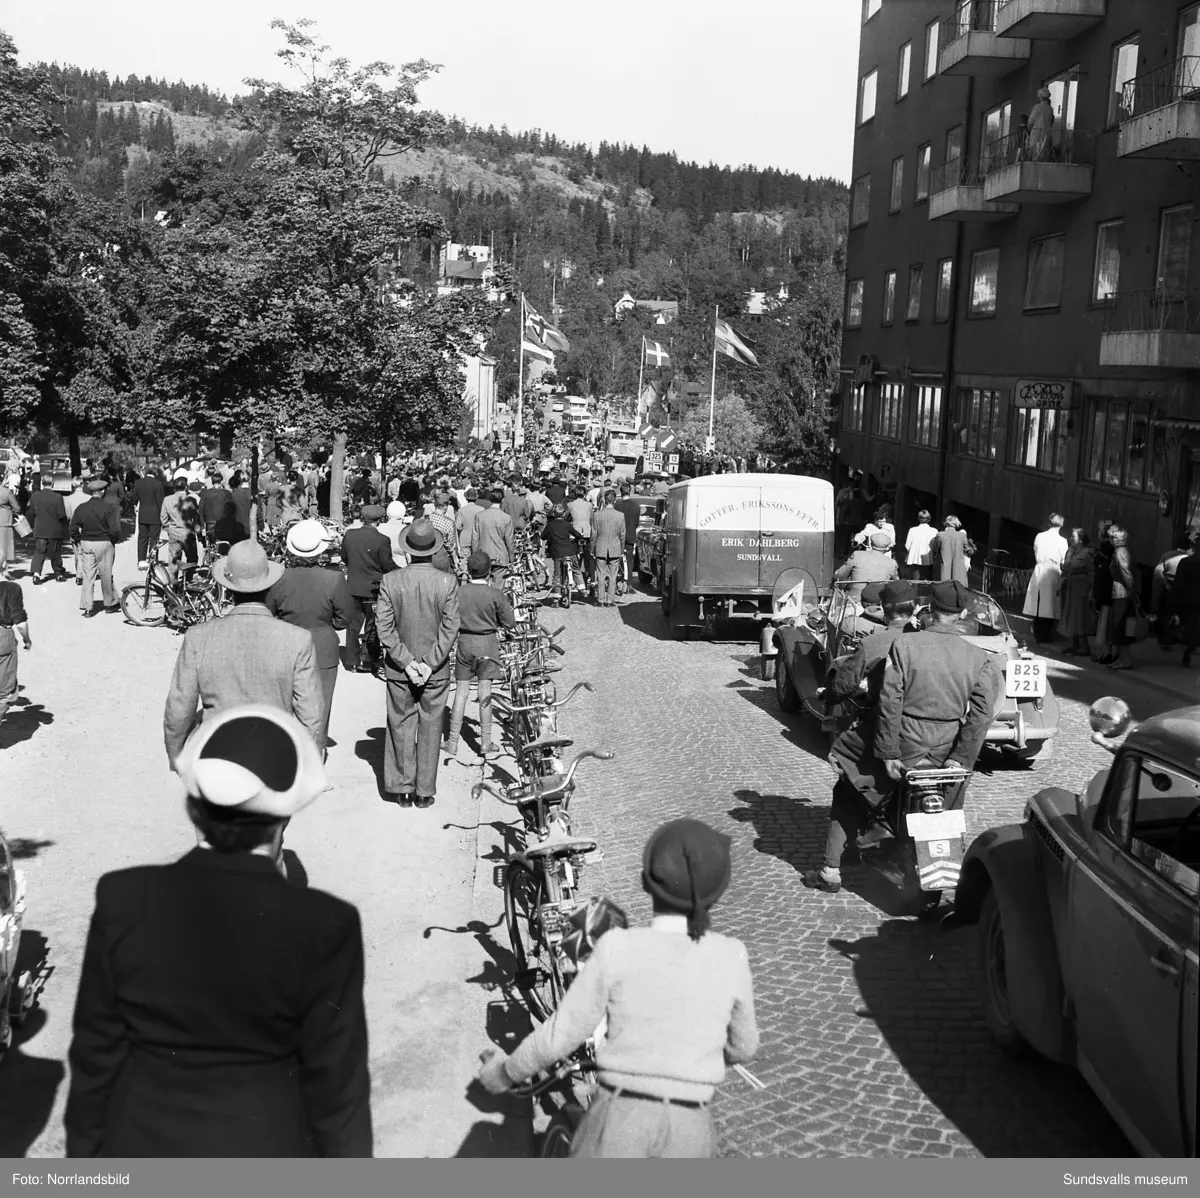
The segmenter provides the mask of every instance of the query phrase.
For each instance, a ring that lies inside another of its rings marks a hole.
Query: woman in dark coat
[[[357,910],[336,897],[286,881],[274,864],[285,824],[326,787],[319,751],[299,721],[274,707],[233,707],[200,726],[176,760],[190,818],[202,837],[198,846],[174,863],[119,870],[100,878],[81,971],[70,1052],[71,1082],[64,1118],[67,1157],[370,1157],[372,1148],[362,933]]]
[[[566,507],[557,503],[550,511],[542,535],[547,545],[547,556],[550,560],[552,584],[558,584],[561,577],[560,605],[566,607],[570,605],[570,593],[576,569],[579,541]]]
[[[1090,654],[1087,641],[1095,626],[1095,611],[1093,599],[1094,578],[1096,567],[1096,553],[1091,547],[1087,533],[1080,527],[1071,531],[1068,549],[1061,570],[1060,594],[1061,598],[1061,613],[1057,631],[1071,642],[1065,652],[1070,655],[1083,656]]]
[[[1097,624],[1092,657],[1097,662],[1105,665],[1116,658],[1110,636],[1111,610],[1113,591],[1110,567],[1116,551],[1109,539],[1108,525],[1103,525],[1101,529],[1101,542],[1098,549],[1093,582],[1093,600],[1097,613]]]

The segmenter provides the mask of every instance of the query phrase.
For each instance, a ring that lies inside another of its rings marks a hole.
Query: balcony
[[[1171,369],[1200,369],[1200,309],[1185,296],[1168,294],[1158,289],[1123,292],[1108,298],[1105,307],[1099,357],[1100,366],[1149,367]]]
[[[1031,144],[1027,132],[1020,131],[988,144],[981,157],[981,168],[984,175],[984,199],[989,201],[1052,204],[1074,201],[1091,194],[1093,184],[1092,159],[1094,147],[1093,135],[1072,129],[1052,137],[1041,145]]]
[[[1119,113],[1118,157],[1132,159],[1165,159],[1200,160],[1200,55],[1182,57],[1131,80],[1124,87]]]
[[[944,21],[940,31],[942,49],[939,58],[939,70],[941,74],[957,76],[998,77],[1006,75],[1026,64],[1030,58],[1031,44],[1028,39],[998,36],[996,30],[997,0],[969,0],[959,5],[954,16]]]
[[[963,159],[955,159],[931,172],[929,204],[929,216],[930,220],[986,222],[1003,219],[1016,215],[1020,209],[1017,203],[989,202],[984,197],[984,177],[977,162],[967,164]]]
[[[1054,40],[1070,40],[1103,20],[1106,14],[1106,0],[999,0],[996,18],[996,35],[1003,38]]]

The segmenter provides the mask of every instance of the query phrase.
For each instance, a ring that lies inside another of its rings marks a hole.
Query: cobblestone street
[[[585,764],[572,809],[578,831],[598,838],[606,859],[583,878],[583,892],[609,895],[638,920],[650,912],[639,884],[641,846],[663,820],[685,816],[704,819],[734,838],[734,881],[715,914],[714,926],[746,941],[754,973],[762,1049],[751,1070],[768,1085],[759,1092],[731,1073],[716,1102],[724,1156],[760,1155],[1109,1156],[1131,1152],[1124,1138],[1076,1072],[1045,1063],[1009,1061],[991,1044],[977,1000],[976,929],[943,930],[921,924],[896,904],[896,888],[877,866],[846,869],[842,893],[826,895],[803,888],[800,872],[820,863],[833,780],[821,735],[801,717],[780,713],[772,685],[759,681],[753,642],[672,642],[656,596],[638,594],[616,611],[576,606],[562,616],[568,626],[562,688],[588,677],[597,691],[570,708],[561,725],[580,748],[599,744],[617,751],[617,762]],[[1044,785],[1082,786],[1108,757],[1088,742],[1087,705],[1101,694],[1121,692],[1140,717],[1179,705],[1181,701],[1092,668],[1053,662],[1051,682],[1063,700],[1062,728],[1054,756],[1036,774],[987,755],[968,799],[968,837],[992,825],[1020,820],[1025,798]]]

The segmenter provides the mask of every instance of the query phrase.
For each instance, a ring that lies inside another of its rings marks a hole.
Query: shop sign
[[[1040,380],[1018,379],[1014,391],[1014,406],[1021,408],[1033,408],[1057,410],[1065,410],[1070,408],[1073,395],[1073,383],[1069,380]]]

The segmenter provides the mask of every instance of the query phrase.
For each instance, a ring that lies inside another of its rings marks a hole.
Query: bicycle
[[[121,590],[120,603],[122,613],[129,622],[142,627],[160,627],[166,625],[178,632],[221,615],[221,599],[206,556],[206,564],[185,566],[179,569],[176,579],[172,580],[169,569],[158,561],[158,552],[167,541],[160,541],[153,551],[152,560],[155,564],[148,568],[144,580],[126,586]]]

